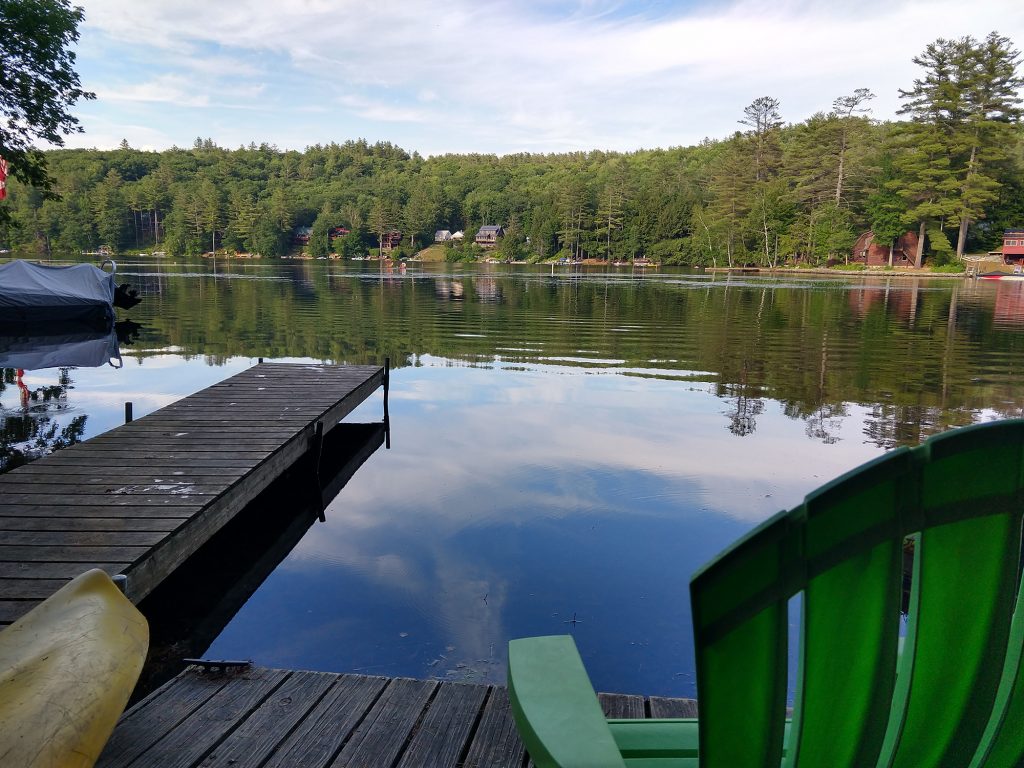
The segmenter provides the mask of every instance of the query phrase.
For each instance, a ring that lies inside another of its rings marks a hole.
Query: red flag
[[[7,194],[6,189],[6,181],[8,173],[8,164],[6,160],[0,157],[0,200],[5,199]]]

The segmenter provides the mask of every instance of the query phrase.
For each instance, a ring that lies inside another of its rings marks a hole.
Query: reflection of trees
[[[980,413],[968,409],[950,410],[939,407],[914,404],[878,403],[873,405],[864,421],[864,432],[869,441],[881,448],[888,449],[908,445],[917,445],[928,437],[954,427],[970,425],[978,419]]]
[[[67,393],[72,384],[68,368],[60,368],[57,384],[30,389],[14,369],[3,369],[0,379],[0,395],[12,386],[17,387],[18,407],[0,407],[0,473],[15,468],[54,451],[74,444],[82,440],[87,416],[83,414],[72,418],[69,424],[63,426],[53,418],[59,413],[67,409]]]
[[[726,385],[718,388],[717,395],[731,402],[732,407],[727,413],[729,420],[729,431],[738,436],[742,437],[753,433],[756,429],[756,417],[764,411],[764,402],[761,398],[752,397],[741,389]],[[729,391],[735,391],[735,395]]]
[[[784,403],[783,410],[785,415],[793,419],[798,419],[805,422],[805,433],[808,438],[827,444],[834,444],[840,440],[838,433],[841,430],[843,419],[849,415],[848,409],[844,403],[830,403],[822,402],[809,411],[802,410],[802,403]]]
[[[729,428],[737,434],[751,434],[768,398],[782,402],[786,415],[803,420],[809,437],[828,443],[837,438],[842,420],[857,405],[872,413],[869,439],[881,445],[913,444],[934,431],[980,418],[983,409],[1010,416],[1024,411],[1024,390],[1005,361],[1024,359],[1024,326],[997,325],[993,318],[995,292],[973,283],[933,281],[916,290],[916,281],[869,277],[862,283],[813,283],[792,288],[761,280],[696,286],[683,275],[676,283],[643,280],[644,285],[598,274],[517,270],[511,277],[492,273],[473,275],[471,266],[429,274],[434,279],[368,279],[338,273],[338,266],[303,263],[298,293],[293,282],[167,276],[165,289],[133,310],[133,317],[145,324],[147,338],[217,364],[230,356],[307,357],[334,362],[371,363],[388,356],[397,367],[426,354],[475,364],[495,360],[527,366],[558,358],[560,366],[587,365],[586,357],[618,360],[641,375],[714,382],[718,396],[729,400]],[[243,272],[247,267],[231,263],[218,269]]]

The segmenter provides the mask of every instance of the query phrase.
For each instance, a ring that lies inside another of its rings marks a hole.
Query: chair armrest
[[[508,688],[515,723],[528,752],[538,768],[626,768],[574,643],[570,636],[549,636],[513,640],[509,643]]]

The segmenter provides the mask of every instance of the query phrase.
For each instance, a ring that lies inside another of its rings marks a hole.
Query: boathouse
[[[475,240],[476,244],[486,247],[491,247],[496,246],[498,239],[504,236],[504,229],[499,225],[483,225],[476,234]]]
[[[1015,264],[1024,263],[1024,229],[1010,229],[1003,232],[1002,255],[1005,264]]]
[[[868,266],[882,267],[889,265],[889,243],[876,241],[873,231],[869,230],[860,235],[854,244],[852,256],[852,262],[862,263]],[[908,231],[899,237],[895,243],[892,254],[894,267],[911,268],[915,267],[915,260],[918,244],[918,236],[916,232]]]

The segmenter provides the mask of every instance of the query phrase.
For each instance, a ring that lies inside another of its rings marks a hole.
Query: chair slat
[[[903,561],[900,504],[907,479],[916,473],[908,450],[890,454],[840,478],[807,497],[804,551],[809,576],[803,597],[797,688],[791,744],[786,764],[790,766],[873,766],[882,746],[895,677]]]
[[[799,737],[792,740],[788,766],[827,766],[838,768],[873,765],[880,752],[887,724],[897,659],[902,547],[890,540],[812,579],[804,594],[799,681],[793,726],[799,729]]]
[[[1024,581],[1018,595],[1004,667],[992,714],[970,768],[1016,768],[1024,763],[1024,728],[1019,727],[1024,721]]]
[[[786,686],[786,640],[787,606],[782,602],[766,609],[712,644],[701,649],[697,670],[698,689],[700,693],[700,764],[706,768],[767,767],[778,768],[782,755]]]
[[[1000,515],[959,522],[924,531],[921,535],[918,597],[911,609],[916,631],[904,647],[904,659],[913,658],[905,704],[896,697],[892,707],[905,711],[897,734],[890,739],[892,752],[884,764],[898,768],[902,766],[964,766],[970,762],[988,720],[1003,667],[1011,615],[1019,549],[1019,521]]]
[[[970,762],[988,725],[1004,668],[1017,586],[1021,545],[1020,474],[1022,441],[1020,423],[959,430],[922,445],[922,482],[919,498],[926,523],[918,541],[909,629],[900,668],[901,680],[893,700],[893,717],[880,765],[896,768],[915,766],[964,766]]]

